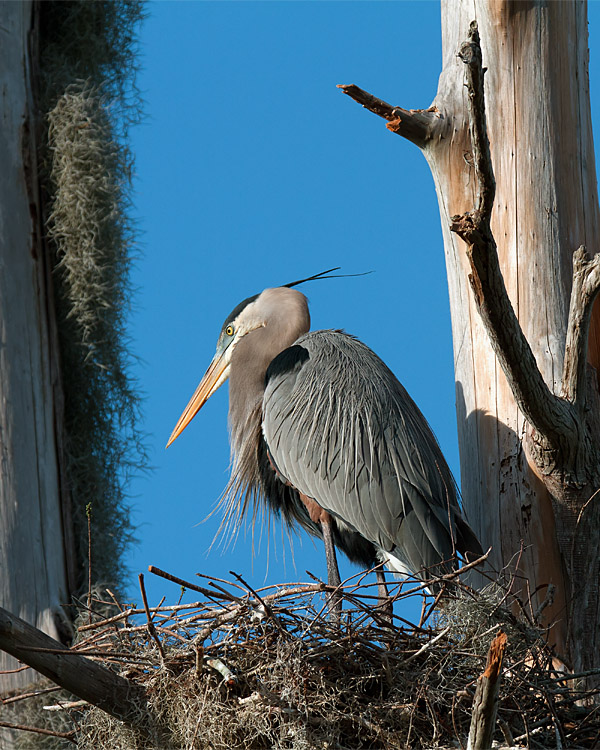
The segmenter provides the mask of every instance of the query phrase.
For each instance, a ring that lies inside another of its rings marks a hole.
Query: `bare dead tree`
[[[517,559],[525,593],[538,592],[540,604],[550,583],[557,586],[556,595],[544,612],[551,638],[562,657],[576,669],[587,669],[599,662],[600,500],[600,412],[597,370],[600,363],[600,308],[594,304],[600,284],[598,245],[599,216],[588,85],[587,14],[586,4],[471,0],[442,1],[443,70],[433,105],[421,111],[394,107],[355,86],[341,86],[344,92],[387,121],[387,128],[419,145],[431,167],[437,190],[444,238],[452,315],[463,496],[467,512],[498,569]],[[525,551],[515,558],[522,540]]]

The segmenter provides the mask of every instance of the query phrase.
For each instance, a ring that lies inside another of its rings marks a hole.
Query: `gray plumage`
[[[391,371],[369,348],[354,338],[339,331],[317,331],[301,337],[270,363],[264,396],[262,426],[266,443],[279,471],[301,492],[315,499],[329,512],[372,542],[382,558],[387,558],[396,571],[417,574],[423,567],[437,574],[447,571],[448,566],[439,566],[442,561],[452,564],[455,552],[473,551],[472,532],[462,518],[456,496],[454,480],[430,428],[416,405]]]
[[[365,566],[384,559],[393,571],[427,577],[429,573],[439,574],[456,567],[456,553],[479,555],[482,549],[459,509],[454,480],[433,434],[421,412],[389,368],[364,344],[341,331],[319,331],[308,333],[310,322],[306,297],[296,290],[280,286],[244,301],[225,319],[214,359],[173,432],[169,444],[179,435],[206,400],[228,377],[231,383],[229,416],[233,458],[232,478],[229,485],[227,512],[231,518],[246,511],[249,501],[262,502],[292,525],[299,524],[314,535],[333,534],[333,542],[354,561]],[[316,521],[313,500],[326,512]]]

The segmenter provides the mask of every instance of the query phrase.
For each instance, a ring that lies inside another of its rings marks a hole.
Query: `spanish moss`
[[[86,506],[91,505],[93,579],[122,586],[126,575],[122,554],[134,538],[126,487],[131,473],[146,467],[146,455],[138,424],[140,401],[130,370],[132,360],[126,330],[132,292],[129,274],[136,251],[136,227],[131,215],[131,180],[133,159],[127,144],[128,128],[140,120],[141,102],[135,85],[138,28],[144,14],[144,4],[138,0],[95,2],[77,1],[40,3],[41,51],[40,99],[45,127],[42,151],[45,219],[49,249],[53,262],[65,404],[66,471],[72,498],[79,586],[83,587],[88,560]]]

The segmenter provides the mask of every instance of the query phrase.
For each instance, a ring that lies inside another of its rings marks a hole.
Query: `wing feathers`
[[[382,549],[395,555],[416,574],[423,566],[434,566],[453,557],[456,543],[465,542],[474,545],[475,536],[460,514],[454,481],[437,443],[424,417],[394,375],[372,351],[354,338],[337,331],[319,331],[302,336],[293,346],[277,357],[269,367],[263,405],[263,433],[274,460],[293,485]],[[456,520],[460,518],[460,533],[456,529]]]

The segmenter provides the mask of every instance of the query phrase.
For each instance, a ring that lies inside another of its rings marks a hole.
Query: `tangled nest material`
[[[196,602],[125,609],[113,602],[95,601],[96,613],[86,613],[74,649],[113,668],[145,688],[155,725],[152,729],[140,709],[140,723],[146,729],[146,737],[96,708],[62,698],[63,729],[79,748],[215,748],[421,748],[466,746],[474,692],[491,640],[501,629],[509,636],[500,693],[497,732],[498,746],[592,748],[600,741],[600,709],[589,705],[592,693],[574,676],[553,670],[553,654],[528,610],[506,589],[496,584],[479,593],[455,581],[441,613],[424,610],[419,626],[394,616],[393,628],[377,604],[376,592],[364,573],[345,582],[340,592],[345,607],[340,623],[329,617],[326,586],[319,581],[271,586],[255,591],[238,576],[232,581],[210,578],[200,587],[151,567],[151,571],[202,595]],[[397,583],[390,594],[396,602],[414,594],[422,585],[403,591]],[[23,732],[21,747],[35,747]],[[54,747],[73,746],[62,737]]]

